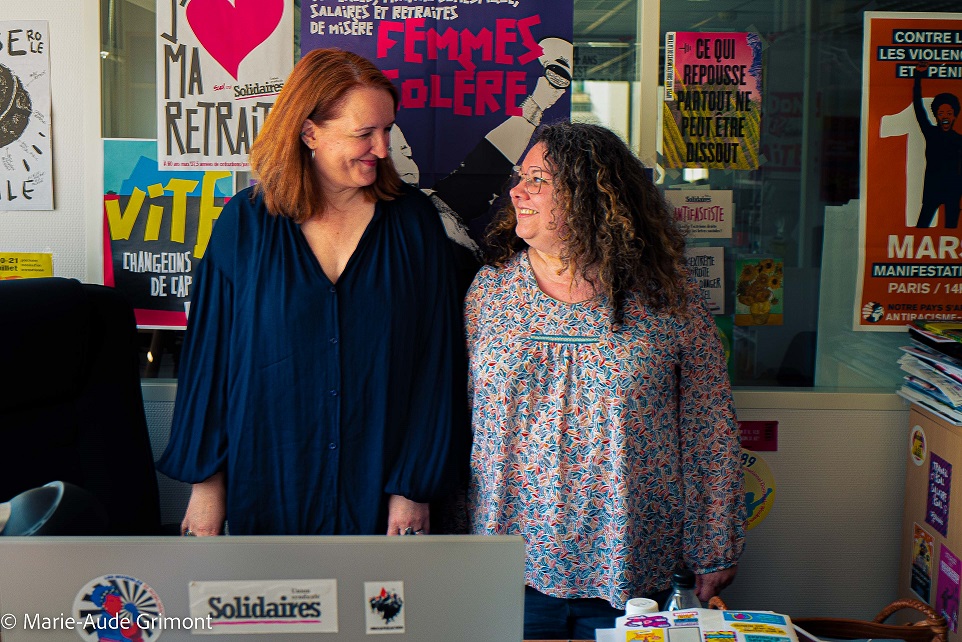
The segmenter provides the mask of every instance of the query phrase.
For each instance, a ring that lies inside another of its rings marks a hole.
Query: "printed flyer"
[[[947,537],[951,483],[952,465],[933,452],[930,456],[930,467],[927,506],[925,521],[944,537]]]
[[[913,551],[910,585],[911,590],[924,602],[930,603],[930,598],[932,582],[932,565],[934,558],[934,537],[918,524],[914,522]]]
[[[52,253],[0,252],[0,280],[5,280],[48,277],[53,276]]]
[[[962,573],[962,561],[943,544],[940,546],[939,567],[936,602],[936,611],[945,618],[951,632],[958,633],[958,620],[960,596],[960,573]]]
[[[160,171],[156,158],[157,147],[155,140],[107,139],[104,143],[104,157],[112,160],[105,164],[104,191],[104,283],[124,292],[133,304],[138,328],[185,329],[187,321],[196,261],[203,257],[214,224],[226,202],[233,193],[233,174],[225,171]]]
[[[724,247],[686,247],[685,251],[687,267],[690,274],[698,281],[708,309],[714,315],[722,314],[725,310],[724,265]]]
[[[338,47],[356,52],[372,61],[394,81],[400,92],[400,110],[391,136],[392,156],[403,179],[429,193],[442,215],[448,236],[473,252],[486,224],[491,202],[503,192],[513,167],[519,163],[538,124],[569,118],[573,55],[573,2],[550,0],[493,1],[409,0],[403,3],[303,0],[301,7],[301,53],[320,47]]]
[[[665,38],[665,100],[663,114],[663,153],[666,168],[757,169],[759,165],[759,148],[762,96],[762,43],[757,33],[667,32]]]
[[[50,133],[51,97],[49,66],[49,38],[47,21],[33,20],[0,21],[0,210],[53,210],[52,150]]]
[[[707,190],[669,189],[664,192],[667,201],[674,211],[676,219],[688,238],[732,238],[733,220],[733,196],[731,190]]]
[[[962,240],[958,232],[962,179],[962,122],[958,122],[962,92],[962,14],[866,12],[864,32],[860,194],[859,257],[856,304],[853,313],[854,330],[905,331],[905,325],[915,319],[962,320]]]
[[[293,65],[293,5],[287,0],[157,0],[157,156],[162,170],[188,168],[192,171],[208,169],[247,170],[250,147],[274,103]]]

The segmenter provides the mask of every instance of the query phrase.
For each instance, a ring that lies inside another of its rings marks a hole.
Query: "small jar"
[[[659,611],[659,607],[656,601],[646,598],[634,598],[626,601],[625,612],[625,616],[636,616],[651,613],[655,613]]]

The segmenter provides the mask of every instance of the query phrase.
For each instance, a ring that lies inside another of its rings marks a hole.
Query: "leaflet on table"
[[[928,390],[935,393],[935,397],[940,397],[942,401],[957,409],[962,408],[962,384],[927,364],[913,355],[905,354],[897,360],[902,370],[908,373],[907,380],[912,383],[919,383]],[[932,390],[928,386],[932,386],[936,390]]]
[[[961,413],[942,403],[935,401],[935,399],[907,385],[903,385],[895,392],[900,396],[923,407],[927,410],[937,415],[944,420],[949,423],[956,426],[962,426],[962,413]]]
[[[678,611],[663,612],[618,618],[618,627],[613,629],[600,629],[596,631],[596,642],[631,642],[635,641],[654,642],[799,642],[789,617],[769,611],[742,611],[703,609],[690,609]]]
[[[913,345],[907,346],[903,346],[899,349],[911,355],[912,355],[950,377],[962,383],[962,360],[956,359],[913,340]]]

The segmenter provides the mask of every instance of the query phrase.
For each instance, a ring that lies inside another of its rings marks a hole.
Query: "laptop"
[[[72,537],[0,538],[0,640],[7,642],[103,640],[222,642],[271,642],[307,640],[338,642],[520,642],[522,638],[524,549],[520,536],[438,536],[400,537],[372,536],[260,536],[201,538],[167,537],[91,538]]]

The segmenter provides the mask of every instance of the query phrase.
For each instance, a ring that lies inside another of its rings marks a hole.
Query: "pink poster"
[[[952,632],[958,632],[958,622],[960,587],[960,571],[962,571],[962,561],[943,544],[940,548],[940,557],[936,601],[936,611],[944,616]]]
[[[667,32],[666,36],[664,125],[663,153],[666,167],[679,168],[757,169],[759,165],[759,142],[761,118],[762,55],[761,38],[755,33]]]

